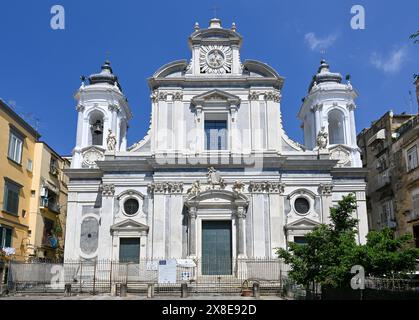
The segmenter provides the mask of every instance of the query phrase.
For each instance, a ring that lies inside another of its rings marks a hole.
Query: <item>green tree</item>
[[[413,238],[409,233],[395,238],[393,230],[387,228],[380,231],[371,231],[367,236],[367,241],[366,245],[360,246],[360,263],[365,269],[367,275],[377,277],[402,277],[415,270],[416,259],[419,258],[419,249],[412,246]]]
[[[352,275],[350,271],[353,265],[363,265],[366,275],[378,277],[400,277],[414,270],[416,261],[419,257],[419,250],[411,246],[411,235],[406,235],[396,238],[391,230],[373,231],[367,235],[367,242],[364,246],[357,244],[356,240],[358,219],[353,218],[352,214],[356,208],[356,198],[352,193],[339,201],[337,207],[331,208],[330,217],[332,222],[328,225],[322,224],[306,235],[306,245],[290,243],[288,250],[281,248],[277,249],[278,256],[291,266],[290,277],[299,284],[303,285],[307,288],[314,283],[337,288],[349,286]]]
[[[356,197],[352,194],[345,197],[339,202],[337,207],[332,208],[330,213],[331,223],[328,225],[323,224],[318,226],[311,232],[306,235],[306,244],[302,245],[290,242],[288,250],[281,248],[277,249],[277,255],[292,267],[289,276],[298,283],[308,288],[311,284],[315,283],[337,287],[348,284],[351,276],[350,270],[359,254],[355,238],[356,232],[356,228],[358,221],[351,216],[356,207]]]

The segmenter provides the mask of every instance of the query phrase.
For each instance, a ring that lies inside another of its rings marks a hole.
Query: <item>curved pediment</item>
[[[176,60],[164,65],[160,68],[154,73],[153,78],[165,78],[178,74],[179,76],[183,76],[187,68],[188,64],[186,60]]]
[[[197,44],[201,44],[202,42],[209,41],[213,41],[215,40],[219,42],[225,41],[232,44],[241,45],[242,41],[242,36],[238,32],[222,28],[211,28],[207,29],[201,29],[196,31],[190,36],[189,41],[190,46]]]
[[[141,198],[142,199],[144,199],[145,196],[140,192],[136,190],[130,189],[124,191],[117,196],[118,201],[119,200],[123,197],[126,196],[130,196],[135,195]]]
[[[258,74],[263,77],[272,77],[283,81],[284,79],[278,74],[276,70],[267,64],[256,60],[247,60],[243,62],[244,69],[251,73],[253,73],[251,72]]]
[[[239,97],[231,94],[221,90],[216,89],[212,90],[196,96],[190,101],[194,105],[201,105],[205,103],[212,102],[226,102],[230,104],[231,105],[236,105],[240,104],[240,100],[241,101]]]

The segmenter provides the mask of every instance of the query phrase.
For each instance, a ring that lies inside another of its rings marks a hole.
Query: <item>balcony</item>
[[[390,169],[387,169],[379,173],[378,174],[376,180],[376,190],[380,189],[391,183]]]
[[[60,214],[60,206],[54,199],[50,199],[46,197],[41,197],[41,201],[40,208],[43,209],[47,209],[55,213]]]

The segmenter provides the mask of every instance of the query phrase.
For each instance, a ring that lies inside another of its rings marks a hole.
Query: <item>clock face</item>
[[[202,46],[200,54],[200,68],[202,73],[215,74],[220,74],[231,73],[232,56],[232,52],[230,47],[218,45],[213,45],[209,46]]]
[[[94,150],[89,150],[86,152],[85,152],[83,156],[83,160],[84,164],[88,167],[93,167],[95,166],[97,161],[103,159],[103,154],[97,150],[93,149]]]

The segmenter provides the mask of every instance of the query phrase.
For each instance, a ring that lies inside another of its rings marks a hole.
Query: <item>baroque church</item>
[[[70,169],[66,172],[70,177],[65,253],[65,260],[97,260],[107,259],[134,262],[152,258],[199,258],[215,273],[224,274],[213,261],[233,261],[240,258],[275,257],[276,248],[286,248],[290,242],[305,243],[305,234],[319,224],[330,222],[330,208],[350,192],[356,195],[358,207],[354,214],[359,221],[358,242],[364,243],[368,229],[365,193],[366,183],[356,139],[355,112],[357,94],[350,83],[342,83],[342,75],[330,71],[327,63],[323,59],[297,114],[304,128],[304,145],[292,141],[284,131],[281,114],[281,99],[284,80],[272,67],[256,60],[241,60],[242,37],[235,27],[223,28],[219,19],[211,19],[208,28],[200,28],[197,23],[188,41],[192,59],[174,61],[163,66],[148,79],[151,95],[151,117],[149,129],[144,138],[131,146],[127,146],[127,130],[132,118],[131,108],[121,86],[108,61],[103,65],[100,73],[91,75],[75,94],[77,102],[77,136]],[[144,116],[136,121],[147,121]]]

